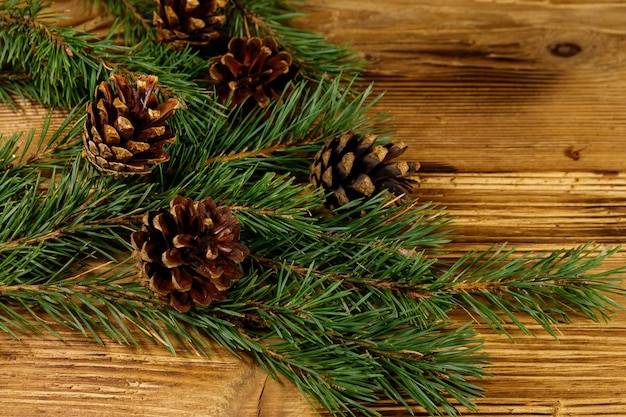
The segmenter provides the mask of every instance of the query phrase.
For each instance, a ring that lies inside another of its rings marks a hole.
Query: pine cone
[[[270,104],[270,97],[275,99],[279,98],[289,82],[295,78],[297,71],[297,66],[293,64],[291,56],[285,51],[278,51],[278,45],[272,37],[265,37],[261,39],[257,37],[247,38],[234,37],[229,41],[227,53],[211,61],[209,72],[211,77],[217,81],[217,92],[221,101],[225,103],[230,96],[232,105],[239,105],[251,96],[261,108]]]
[[[169,99],[159,105],[153,91],[158,80],[156,76],[140,76],[136,84],[136,89],[132,88],[127,80],[119,75],[113,74],[110,79],[115,86],[115,92],[109,83],[105,82],[100,83],[95,92],[95,101],[87,105],[88,118],[84,126],[83,142],[84,146],[83,154],[101,173],[118,176],[150,173],[150,165],[168,161],[170,156],[161,149],[163,145],[174,142],[176,137],[165,125],[166,120],[179,108],[179,102],[175,99]]]
[[[157,9],[153,14],[153,23],[157,30],[158,40],[170,45],[174,49],[181,50],[187,45],[198,46],[207,44],[213,39],[219,37],[219,33],[215,27],[225,22],[226,16],[222,14],[218,14],[218,10],[226,6],[229,0],[157,0]]]
[[[149,212],[144,216],[142,230],[133,232],[131,236],[131,243],[134,249],[134,256],[138,263],[143,283],[164,299],[179,312],[186,312],[194,305],[207,306],[214,300],[226,299],[226,292],[231,282],[242,277],[243,273],[236,264],[243,261],[249,253],[249,249],[239,242],[240,226],[228,207],[216,205],[210,197],[195,204],[192,199],[178,196],[171,201],[169,210],[163,209]]]
[[[406,201],[413,190],[413,185],[419,182],[409,177],[419,170],[419,164],[406,161],[390,162],[395,158],[402,154],[408,147],[401,142],[382,145],[375,145],[377,138],[374,134],[357,135],[353,132],[349,131],[327,141],[315,156],[311,168],[310,181],[314,186],[323,188],[327,192],[332,192],[325,203],[328,208],[336,208],[362,196],[367,198],[386,190]]]

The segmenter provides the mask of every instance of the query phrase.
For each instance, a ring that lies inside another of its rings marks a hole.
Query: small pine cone
[[[192,199],[177,196],[170,203],[170,209],[150,211],[144,216],[142,230],[133,232],[131,236],[131,243],[134,249],[134,256],[140,269],[140,275],[144,283],[160,297],[168,301],[173,308],[180,312],[187,312],[193,305],[206,306],[213,300],[221,300],[226,298],[226,292],[231,282],[242,277],[243,273],[236,264],[242,262],[249,253],[249,249],[239,242],[240,225],[227,206],[217,206],[211,198],[195,203]]]
[[[386,190],[406,201],[413,188],[419,182],[412,178],[420,167],[418,163],[401,161],[391,162],[408,148],[404,143],[391,143],[383,145],[375,145],[377,137],[373,134],[359,135],[349,131],[327,141],[315,156],[311,168],[310,181],[316,187],[321,187],[327,192],[332,192],[325,203],[328,208],[336,208],[358,198],[368,198]]]
[[[157,9],[153,14],[153,23],[157,30],[158,40],[170,45],[173,49],[182,50],[186,45],[197,46],[206,45],[213,39],[221,36],[215,27],[225,22],[226,16],[219,13],[219,9],[224,8],[229,0],[157,0]]]
[[[278,99],[290,81],[294,79],[297,73],[297,66],[293,64],[291,56],[286,51],[278,51],[278,46],[273,37],[260,38],[256,37],[247,38],[235,37],[230,40],[227,53],[211,61],[209,72],[211,77],[217,81],[217,92],[221,101],[225,103],[230,96],[232,105],[242,104],[248,97],[253,97],[257,104],[263,108],[270,104],[270,98]]]
[[[96,89],[94,102],[88,104],[86,109],[88,116],[84,126],[83,141],[84,145],[83,154],[102,174],[119,176],[137,174],[145,174],[150,172],[150,166],[169,160],[169,155],[161,149],[165,144],[174,143],[176,136],[164,123],[179,107],[179,102],[175,99],[169,99],[159,105],[156,95],[153,92],[158,79],[154,76],[140,76],[136,84],[136,88],[132,88],[128,81],[119,75],[113,74],[110,78],[115,87],[115,92],[109,83],[103,81]]]

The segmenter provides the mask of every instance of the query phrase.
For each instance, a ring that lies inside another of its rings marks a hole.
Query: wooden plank
[[[105,416],[193,416],[200,415],[215,416],[240,415],[239,410],[250,406],[241,401],[259,397],[266,375],[247,360],[240,360],[216,346],[215,354],[210,361],[193,355],[174,356],[144,340],[143,348],[139,350],[114,344],[99,347],[89,338],[59,329],[65,341],[61,342],[47,335],[27,336],[20,340],[5,339],[0,348],[2,383],[0,387],[0,400],[3,406],[0,415],[40,415],[63,416],[71,409],[74,415]]]
[[[445,164],[451,169],[462,171],[553,170],[586,170],[613,171],[622,169],[626,143],[622,139],[626,133],[626,110],[621,99],[626,95],[626,69],[624,51],[626,39],[626,2],[491,1],[438,0],[420,1],[311,1],[310,17],[301,25],[321,32],[337,43],[352,41],[354,46],[372,64],[368,74],[375,81],[379,91],[387,91],[378,108],[390,111],[396,119],[397,138],[415,146],[413,153],[421,162]],[[579,159],[572,158],[572,151],[581,150]]]
[[[618,243],[626,233],[624,218],[626,214],[626,181],[623,173],[607,175],[600,173],[578,172],[512,172],[498,173],[423,174],[421,185],[416,194],[418,198],[445,205],[448,213],[457,218],[462,227],[459,231],[469,243],[506,241],[531,247],[537,244],[551,242],[557,245],[575,245],[590,241],[609,244]]]
[[[375,82],[377,92],[387,91],[376,109],[391,111],[397,131],[395,138],[410,144],[405,158],[422,161],[421,185],[415,196],[444,206],[457,220],[463,235],[448,246],[450,260],[472,249],[485,248],[507,240],[524,254],[574,246],[592,240],[608,246],[621,243],[626,233],[623,219],[626,211],[626,141],[626,1],[542,0],[309,0],[309,16],[298,25],[327,35],[333,42],[351,42],[371,64],[365,78]],[[216,355],[210,360],[184,353],[174,356],[144,340],[141,350],[112,343],[100,347],[84,336],[58,328],[64,342],[47,335],[23,335],[19,341],[0,334],[0,416],[32,415],[65,416],[115,416],[307,417],[316,415],[293,385],[272,381],[246,357],[238,359],[216,346]],[[626,409],[626,313],[620,312],[610,323],[597,325],[584,320],[559,327],[562,334],[558,343],[525,319],[538,336],[532,339],[512,329],[517,344],[478,325],[492,363],[487,369],[493,376],[480,383],[488,391],[478,403],[481,416],[624,417]],[[0,132],[39,127],[46,110],[27,104],[16,113],[0,106]],[[82,0],[59,0],[54,9],[73,14],[65,23],[100,31],[111,22],[106,16],[82,11]],[[384,416],[409,415],[395,404],[380,403]],[[621,251],[607,262],[605,268],[626,265],[626,251]],[[58,112],[52,122],[58,125],[64,115]],[[459,313],[460,322],[469,319]]]

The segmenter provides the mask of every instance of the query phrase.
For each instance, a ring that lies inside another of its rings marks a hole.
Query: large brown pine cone
[[[158,296],[168,301],[172,307],[181,312],[187,312],[193,305],[208,306],[212,300],[221,300],[226,298],[226,292],[232,281],[239,279],[244,275],[236,264],[242,262],[249,253],[249,249],[239,242],[240,225],[227,206],[216,206],[211,197],[196,203],[191,199],[177,196],[170,203],[170,209],[151,211],[144,216],[142,230],[133,232],[131,236],[131,241],[144,285],[155,291]]]
[[[376,145],[377,136],[372,134],[359,135],[349,131],[327,141],[315,156],[311,168],[310,181],[314,186],[323,188],[327,192],[332,192],[325,203],[328,208],[336,208],[358,198],[368,198],[386,190],[406,201],[413,190],[413,185],[419,183],[414,177],[419,167],[419,163],[392,160],[401,155],[408,147],[402,143],[390,143],[383,145]]]
[[[162,148],[165,144],[174,143],[176,136],[166,125],[166,121],[179,107],[179,102],[175,99],[169,99],[159,105],[154,89],[158,80],[156,76],[140,76],[134,89],[124,77],[113,73],[110,78],[115,87],[115,91],[108,82],[101,82],[95,92],[95,100],[87,105],[88,118],[85,123],[83,139],[84,147],[83,154],[101,173],[118,176],[149,173],[151,165],[169,160],[169,156]]]
[[[157,0],[157,8],[153,15],[153,23],[157,29],[158,39],[176,49],[182,49],[187,45],[198,46],[207,44],[213,39],[220,36],[215,26],[223,24],[227,16],[218,13],[220,9],[226,6],[229,0]]]
[[[270,98],[278,99],[281,95],[290,81],[294,79],[297,73],[297,67],[292,61],[291,55],[284,51],[278,51],[278,46],[273,37],[260,38],[256,37],[247,38],[235,37],[230,40],[227,53],[211,61],[209,72],[211,77],[217,81],[217,92],[221,101],[225,102],[230,96],[232,105],[241,104],[251,96],[261,108],[270,104]]]

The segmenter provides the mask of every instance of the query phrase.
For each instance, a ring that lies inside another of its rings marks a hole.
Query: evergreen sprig
[[[218,343],[236,355],[249,354],[272,376],[282,375],[292,381],[313,403],[336,415],[379,415],[375,407],[382,399],[434,415],[456,416],[462,407],[473,411],[486,359],[470,323],[477,320],[508,336],[511,325],[530,333],[522,318],[528,316],[555,337],[557,326],[582,314],[593,320],[606,320],[619,305],[609,295],[625,295],[618,278],[626,268],[598,272],[604,260],[619,249],[591,245],[545,254],[518,255],[504,246],[465,254],[451,264],[441,259],[455,226],[443,208],[422,201],[399,202],[382,193],[368,200],[359,199],[333,211],[322,209],[325,196],[307,184],[311,157],[325,141],[348,130],[383,135],[380,141],[390,140],[386,114],[373,114],[373,86],[362,86],[356,82],[361,65],[351,49],[328,45],[322,37],[290,26],[290,20],[299,16],[300,1],[260,0],[232,0],[226,8],[228,20],[223,29],[231,36],[274,36],[299,64],[302,75],[280,99],[266,107],[253,109],[220,104],[206,73],[213,48],[172,50],[158,43],[150,21],[155,4],[141,0],[93,2],[116,17],[116,23],[105,38],[57,25],[41,0],[0,2],[0,99],[13,108],[26,98],[69,112],[61,127],[51,129],[49,116],[43,123],[41,135],[20,131],[0,141],[0,328],[16,339],[21,332],[48,332],[60,337],[50,321],[103,342],[107,339],[127,345],[140,345],[138,332],[173,352],[182,349],[210,356],[212,343]],[[244,277],[232,284],[227,298],[183,314],[167,306],[139,282],[128,238],[147,211],[165,208],[177,194],[197,200],[209,197],[231,209],[242,228],[241,239],[252,253],[243,264]],[[171,120],[171,127],[178,132],[178,141],[167,148],[172,158],[145,177],[114,178],[101,176],[81,155],[85,103],[111,70],[134,79],[143,72],[159,76],[158,95],[178,98],[183,106]],[[473,319],[463,324],[450,319],[456,310],[466,311]]]
[[[10,0],[0,3],[0,68],[9,68],[11,73],[21,75],[5,87],[0,85],[1,97],[10,99],[11,93],[19,91],[21,96],[35,99],[41,103],[55,106],[68,107],[82,101],[91,94],[103,70],[102,61],[91,58],[118,48],[108,39],[97,39],[91,35],[81,31],[52,25],[51,21],[56,17],[45,11],[48,6],[42,1],[29,1],[24,3],[14,0]]]

